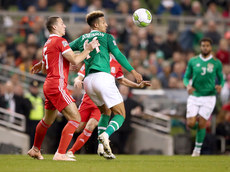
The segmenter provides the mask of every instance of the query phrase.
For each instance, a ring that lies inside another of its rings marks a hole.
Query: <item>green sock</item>
[[[198,127],[198,122],[194,123],[196,124],[190,129],[192,129],[196,130]]]
[[[200,129],[198,128],[196,136],[196,141],[194,150],[198,152],[200,152],[202,146],[206,133],[206,129],[204,128]]]
[[[100,119],[98,123],[98,136],[105,131],[108,125],[108,124],[110,117],[110,116],[102,114]]]
[[[125,119],[123,119],[125,118],[121,115],[118,114],[114,116],[111,120],[105,132],[110,136],[111,136],[111,134],[118,130],[122,125]]]

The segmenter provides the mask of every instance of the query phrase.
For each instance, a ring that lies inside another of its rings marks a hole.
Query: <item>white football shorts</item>
[[[94,103],[98,106],[102,106],[104,104],[109,108],[110,108],[114,106],[123,102],[123,99],[117,87],[115,82],[115,78],[110,74],[103,72],[96,72],[98,73],[93,73],[88,75],[84,80],[84,88],[86,92]]]
[[[208,120],[210,117],[214,109],[216,102],[216,96],[204,96],[198,97],[191,95],[188,97],[187,104],[187,111],[186,118],[194,117],[198,115],[202,116],[204,119]]]

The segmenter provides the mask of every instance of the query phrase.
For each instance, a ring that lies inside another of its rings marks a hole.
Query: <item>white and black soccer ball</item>
[[[133,21],[135,24],[136,25],[139,27],[144,27],[148,26],[151,22],[152,21],[152,17],[151,13],[146,9],[144,8],[140,8],[136,10],[133,14]]]

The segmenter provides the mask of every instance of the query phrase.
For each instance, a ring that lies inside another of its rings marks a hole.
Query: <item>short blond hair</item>
[[[104,13],[103,12],[98,10],[99,11],[94,11],[89,13],[89,14],[86,15],[86,21],[90,27],[94,27],[95,22],[99,19],[97,18],[104,17]]]

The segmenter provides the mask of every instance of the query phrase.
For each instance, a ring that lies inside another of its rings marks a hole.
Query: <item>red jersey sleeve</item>
[[[68,42],[65,40],[67,39],[62,38],[58,39],[57,44],[57,45],[61,53],[63,54],[71,50],[71,49]]]
[[[124,76],[121,65],[118,63],[116,64],[118,64],[117,67],[118,69],[116,74],[115,77],[117,79],[123,78]]]
[[[85,77],[85,65],[84,63],[78,73],[78,75],[80,75],[84,77]]]

